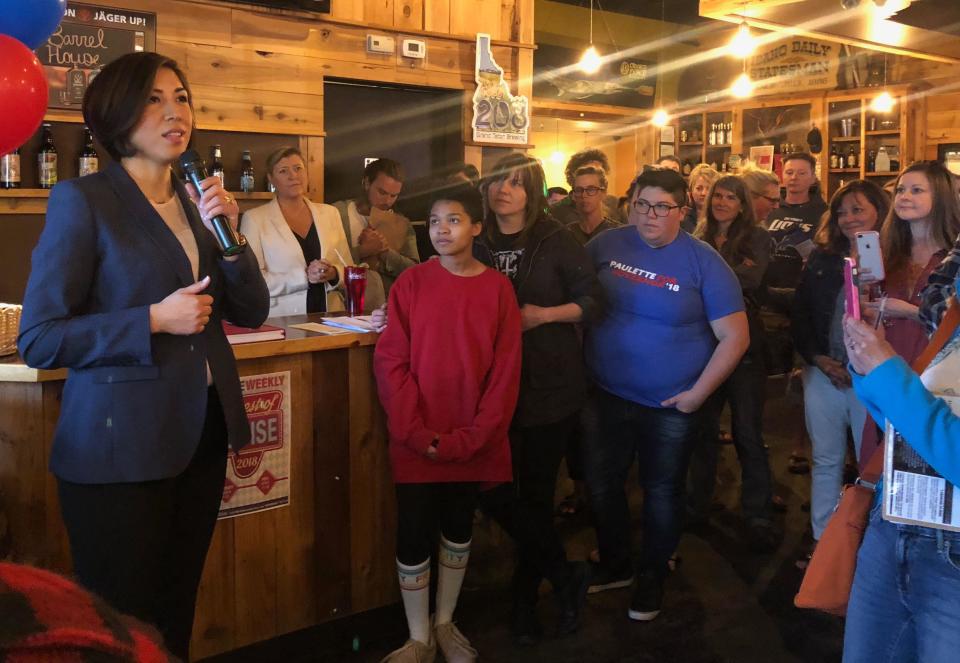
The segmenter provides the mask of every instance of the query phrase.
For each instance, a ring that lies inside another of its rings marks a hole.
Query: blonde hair
[[[688,180],[691,191],[698,179],[703,178],[707,180],[708,187],[712,187],[715,182],[720,178],[720,173],[710,165],[702,163],[694,167],[691,172]]]
[[[757,196],[763,195],[766,187],[770,185],[774,185],[780,188],[780,183],[777,177],[773,172],[761,169],[752,163],[748,163],[745,167],[740,170],[739,176],[743,181],[750,193]]]

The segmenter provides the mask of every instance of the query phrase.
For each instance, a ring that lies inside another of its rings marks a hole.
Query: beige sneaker
[[[436,656],[436,641],[431,642],[429,645],[414,639],[409,639],[402,647],[392,652],[382,659],[380,663],[434,663]]]
[[[435,625],[434,638],[444,656],[447,663],[475,663],[478,659],[478,651],[472,647],[467,639],[452,622]]]

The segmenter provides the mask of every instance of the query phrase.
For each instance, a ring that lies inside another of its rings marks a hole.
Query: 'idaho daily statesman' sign
[[[830,42],[802,37],[797,37],[775,42],[767,46],[749,59],[749,74],[758,92],[767,93],[792,92],[834,88],[837,84],[837,76],[840,59],[840,45]]]

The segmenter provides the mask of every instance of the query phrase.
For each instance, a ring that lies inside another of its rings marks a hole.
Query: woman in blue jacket
[[[228,443],[235,451],[251,441],[236,365],[221,325],[222,318],[250,328],[262,324],[270,307],[268,290],[252,252],[225,257],[215,243],[210,219],[223,214],[235,230],[240,209],[215,176],[201,182],[202,192],[184,188],[170,169],[188,146],[194,126],[191,92],[177,63],[155,52],[127,54],[103,68],[88,88],[83,105],[84,122],[113,159],[103,172],[61,182],[51,192],[44,228],[33,255],[18,343],[24,361],[35,368],[69,368],[49,464],[56,479],[75,572],[81,583],[120,610],[158,627],[172,653],[187,661],[196,594],[222,496]]]
[[[882,500],[876,500],[859,554],[848,610],[843,659],[845,663],[919,662],[924,663],[944,663],[956,660],[960,646],[960,533],[929,527],[895,524],[881,517]],[[948,481],[947,491],[960,484],[960,418],[938,394],[960,395],[960,330],[956,331],[922,375],[918,376],[871,325],[848,318],[844,321],[845,339],[854,388],[876,421],[888,420],[919,455]]]

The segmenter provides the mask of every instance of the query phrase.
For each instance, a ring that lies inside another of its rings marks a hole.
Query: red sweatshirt
[[[389,324],[376,345],[374,364],[380,398],[387,415],[393,473],[396,483],[467,482],[500,482],[512,480],[508,431],[518,397],[521,357],[521,330],[519,310],[511,282],[500,273],[489,268],[475,277],[454,276],[436,260],[432,260],[404,271],[389,291]],[[425,453],[437,433],[440,437],[437,460],[428,458]]]

